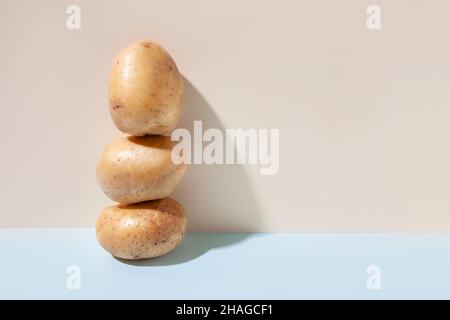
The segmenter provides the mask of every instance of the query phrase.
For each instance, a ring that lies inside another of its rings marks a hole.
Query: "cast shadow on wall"
[[[158,266],[179,264],[196,258],[211,249],[232,245],[244,240],[249,235],[244,232],[258,231],[261,224],[258,203],[247,176],[245,169],[242,165],[213,165],[202,164],[198,165],[190,165],[184,179],[174,192],[173,198],[179,201],[185,206],[188,217],[188,232],[207,232],[211,234],[197,235],[187,235],[182,244],[174,251],[164,256],[153,259],[138,261],[122,261],[129,264],[139,266]],[[211,106],[198,90],[188,79],[184,78],[185,90],[182,116],[178,127],[188,129],[193,137],[193,124],[195,120],[201,120],[203,125],[203,131],[209,128],[216,128],[225,134],[225,128]],[[218,232],[230,232],[229,234],[217,233]]]

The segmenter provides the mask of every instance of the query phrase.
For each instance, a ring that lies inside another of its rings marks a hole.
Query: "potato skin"
[[[116,139],[105,147],[97,165],[96,175],[98,183],[104,192],[110,199],[123,204],[127,204],[164,198],[170,195],[183,178],[186,170],[186,165],[173,163],[171,157],[171,151],[176,142],[172,142],[169,137],[161,136],[152,136],[136,137],[130,136]]]
[[[100,245],[114,256],[124,259],[136,260],[155,257],[163,255],[173,250],[182,240],[184,236],[187,223],[187,219],[184,207],[178,202],[170,198],[163,199],[128,205],[117,205],[108,207],[102,210],[96,221],[96,235]]]
[[[183,91],[183,80],[173,59],[161,46],[154,42],[143,40],[135,43],[121,51],[114,60],[109,80],[109,108],[112,119],[117,128],[126,133],[137,136],[142,136],[147,134],[162,135],[169,135],[176,126],[180,116]]]

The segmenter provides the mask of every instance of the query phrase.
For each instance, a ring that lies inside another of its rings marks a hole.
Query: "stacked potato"
[[[117,257],[127,259],[141,259],[159,256],[171,251],[181,242],[185,232],[187,220],[184,208],[180,203],[168,197],[183,178],[186,168],[185,164],[174,164],[171,159],[171,152],[174,145],[169,136],[176,125],[180,116],[183,91],[183,81],[174,61],[162,47],[152,41],[139,41],[126,48],[115,58],[109,80],[109,108],[114,124],[122,131],[131,135],[117,139],[105,147],[97,166],[97,181],[107,196],[120,204],[103,209],[97,219],[96,228],[97,239],[106,251]]]

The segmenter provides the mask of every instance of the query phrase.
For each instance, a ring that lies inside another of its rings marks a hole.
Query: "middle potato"
[[[106,146],[97,165],[97,180],[101,188],[110,199],[123,204],[128,204],[151,200],[160,199],[169,196],[179,183],[185,174],[186,168],[185,164],[176,164],[171,161],[171,152],[175,142],[171,141],[170,137],[160,136],[152,136],[136,137],[130,136],[116,139]]]

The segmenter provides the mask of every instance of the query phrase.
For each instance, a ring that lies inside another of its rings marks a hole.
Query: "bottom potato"
[[[184,207],[178,202],[170,198],[150,201],[133,204],[111,206],[103,209],[98,218],[96,224],[96,235],[98,240],[102,247],[116,257],[124,259],[136,260],[155,257],[163,255],[173,250],[182,240],[186,229],[187,219]]]

